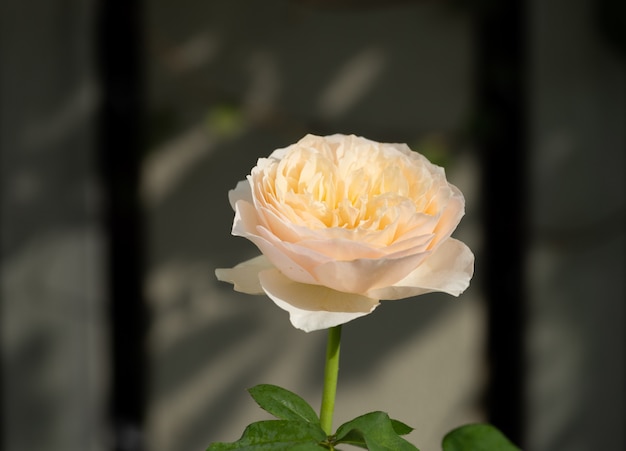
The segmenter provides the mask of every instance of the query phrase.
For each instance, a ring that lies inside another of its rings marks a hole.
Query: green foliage
[[[520,449],[511,443],[498,429],[491,425],[487,424],[470,424],[454,429],[445,436],[442,443],[443,451],[520,451]]]
[[[412,428],[396,420],[391,420],[387,414],[383,412],[371,412],[348,422],[339,427],[334,437],[335,444],[344,443],[349,444],[374,451],[418,451],[418,449],[400,436],[411,432]]]
[[[414,430],[415,429],[397,420],[391,419],[391,423],[394,430],[398,435],[404,435],[408,434]]]
[[[316,413],[310,405],[303,399],[292,392],[277,386],[266,384],[260,384],[248,390],[252,397],[259,405],[262,408],[279,419],[302,421],[315,424],[319,424],[319,419]]]
[[[319,425],[293,420],[270,420],[253,423],[248,426],[239,440],[232,443],[215,443],[209,446],[208,451],[242,450],[249,451],[284,451],[288,450],[309,451],[319,451],[325,448],[320,444],[327,438]]]
[[[253,423],[246,428],[241,438],[233,443],[212,443],[206,451],[244,450],[249,451],[305,451],[336,450],[335,446],[341,444],[349,444],[375,451],[419,451],[414,446],[399,436],[411,433],[412,428],[399,421],[390,419],[385,412],[373,412],[359,417],[339,427],[336,434],[328,437],[321,427],[319,418],[311,406],[299,396],[283,388],[267,384],[260,384],[248,390],[260,407],[275,416],[278,420],[261,421]]]
[[[343,444],[350,445],[374,451],[420,451],[416,447],[400,436],[410,433],[413,429],[404,423],[390,418],[387,413],[378,411],[365,414],[345,423],[338,428],[335,434],[328,436],[321,427],[319,418],[313,409],[304,399],[285,389],[273,385],[263,384],[249,389],[250,394],[260,407],[279,419],[254,422],[248,426],[239,440],[231,443],[212,443],[206,451],[226,451],[230,450],[251,451],[308,451],[337,450],[337,446]],[[454,429],[443,438],[443,451],[521,451],[496,428],[487,424],[473,424]]]

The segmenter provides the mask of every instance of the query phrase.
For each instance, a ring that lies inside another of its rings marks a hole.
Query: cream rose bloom
[[[474,255],[464,243],[450,237],[464,214],[464,198],[461,192],[446,180],[444,170],[403,144],[378,143],[361,137],[336,134],[325,137],[308,135],[295,144],[275,151],[267,158],[260,158],[248,177],[229,192],[229,200],[235,212],[232,234],[250,239],[263,254],[229,269],[216,269],[218,280],[233,283],[235,290],[251,294],[265,294],[289,314],[292,325],[307,332],[332,327],[371,313],[379,304],[379,300],[396,300],[435,291],[445,292],[457,296],[467,288],[473,273]]]

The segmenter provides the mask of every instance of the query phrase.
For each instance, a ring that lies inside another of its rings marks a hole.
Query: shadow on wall
[[[357,133],[376,140],[427,144],[435,157],[448,164],[453,183],[455,172],[475,194],[476,166],[460,140],[470,108],[472,77],[472,51],[471,22],[463,12],[444,5],[419,4],[341,11],[312,9],[274,1],[262,6],[236,2],[215,2],[189,7],[174,21],[166,8],[150,6],[151,100],[156,136],[169,127],[171,135],[154,147],[145,160],[143,185],[148,207],[149,273],[147,285],[154,320],[150,335],[153,380],[148,432],[152,450],[198,449],[215,440],[235,440],[247,424],[263,416],[244,389],[258,383],[272,383],[291,388],[317,406],[320,393],[325,339],[324,333],[305,334],[292,328],[285,314],[264,297],[242,296],[214,280],[213,268],[230,266],[259,253],[249,241],[229,236],[233,215],[226,193],[248,174],[258,159],[301,138],[304,134]],[[374,315],[353,322],[345,330],[337,421],[371,410],[386,409],[421,425],[420,442],[437,444],[444,430],[466,418],[480,419],[477,400],[481,389],[481,306],[477,288],[461,306],[453,297],[430,295],[411,301],[383,304]],[[415,405],[432,404],[434,392],[440,393],[439,417],[424,409],[415,414]],[[465,232],[478,248],[475,211],[467,217]],[[427,389],[428,382],[442,367],[454,374]],[[404,397],[396,389],[399,378],[413,380]],[[434,333],[437,324],[451,332],[451,340]],[[459,357],[446,362],[437,355],[437,349]],[[464,169],[453,162],[469,160]]]
[[[147,341],[150,382],[145,440],[151,451],[204,449],[211,441],[237,439],[246,424],[265,417],[244,390],[257,383],[279,383],[318,405],[325,340],[324,332],[305,334],[292,328],[285,314],[264,297],[242,296],[214,279],[214,268],[230,266],[258,253],[248,241],[229,236],[233,214],[226,194],[264,156],[301,138],[306,133],[357,133],[376,140],[406,142],[447,167],[448,178],[467,195],[467,215],[456,234],[477,253],[477,274],[463,299],[434,295],[386,304],[345,328],[336,423],[369,410],[384,410],[418,428],[409,438],[423,450],[438,449],[442,433],[456,425],[485,418],[480,406],[485,376],[481,244],[479,175],[476,153],[466,139],[472,116],[476,48],[471,10],[454,2],[393,2],[392,6],[321,7],[323,1],[186,1],[181,3],[151,2],[146,3],[148,141],[141,182],[146,221],[147,269],[145,292],[152,319]],[[2,272],[3,446],[8,450],[103,451],[110,443],[106,413],[110,371],[105,276],[106,240],[103,236],[101,187],[98,175],[95,127],[99,96],[90,38],[97,13],[91,2],[52,2],[30,11],[28,5],[4,3],[0,7],[1,35],[0,112]],[[529,265],[529,442],[533,450],[623,449],[624,335],[624,166],[625,131],[623,27],[615,26],[622,2],[579,0],[572,2],[529,1],[531,32],[529,88],[532,223]],[[591,13],[597,6],[606,25],[601,33]],[[590,212],[609,219],[596,223]]]

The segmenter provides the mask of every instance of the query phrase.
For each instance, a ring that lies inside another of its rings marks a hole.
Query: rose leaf
[[[283,388],[274,385],[266,384],[260,384],[248,390],[252,397],[259,405],[259,406],[279,419],[288,420],[304,421],[310,423],[319,425],[320,423],[316,413],[313,409],[304,399],[292,392]]]
[[[492,425],[488,424],[470,424],[454,429],[445,436],[442,443],[443,451],[520,451],[520,449],[510,442],[504,434]]]
[[[415,429],[397,420],[393,419],[391,419],[392,426],[395,432],[399,435],[404,435],[408,434],[414,430]]]
[[[230,443],[217,442],[210,445],[206,451],[246,450],[247,451],[282,451],[286,450],[309,451],[319,451],[326,448],[321,444],[326,440],[326,435],[319,425],[308,423],[303,421],[285,420],[269,420],[252,423],[245,429],[243,435],[238,441]]]
[[[340,426],[337,430],[334,439],[336,444],[343,443],[367,449],[371,451],[419,451],[416,447],[404,439],[400,436],[408,433],[413,429],[408,426],[396,420],[391,420],[385,412],[372,412],[356,418]]]

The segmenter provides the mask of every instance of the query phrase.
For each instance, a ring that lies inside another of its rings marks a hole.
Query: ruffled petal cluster
[[[325,137],[309,135],[289,147],[276,150],[267,158],[260,158],[248,177],[228,194],[235,213],[232,234],[251,240],[263,255],[229,269],[218,269],[216,273],[219,280],[233,283],[236,290],[252,294],[266,294],[280,307],[289,312],[292,325],[307,332],[332,327],[370,313],[384,300],[400,299],[434,291],[444,292],[457,296],[467,288],[473,273],[474,256],[467,246],[451,236],[464,214],[465,201],[461,192],[446,180],[444,171],[404,144],[379,143],[361,137],[336,134]]]

